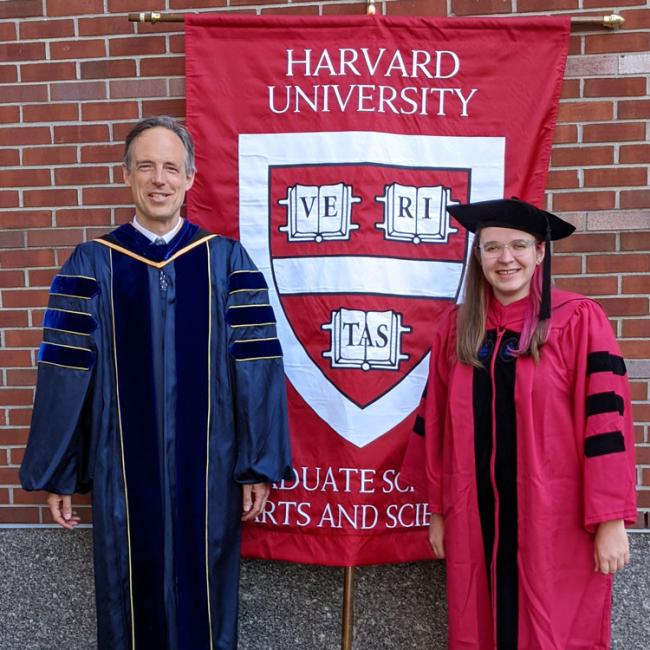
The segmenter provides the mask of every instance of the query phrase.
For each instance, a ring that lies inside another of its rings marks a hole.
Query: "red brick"
[[[12,447],[6,450],[8,458],[8,465],[15,466],[20,466],[24,458],[25,454],[25,448]]]
[[[552,167],[583,166],[599,164],[601,165],[612,164],[614,161],[614,148],[611,146],[579,146],[575,147],[555,147],[552,149],[551,162]]]
[[[33,391],[27,388],[21,389],[9,388],[11,389],[0,389],[0,405],[7,406],[31,406],[33,399]],[[7,346],[10,347],[19,347],[17,346]]]
[[[42,338],[42,334],[40,329],[36,330],[9,330],[5,331],[5,346],[8,348],[23,348],[27,347],[32,348],[38,347]],[[16,405],[24,404],[22,402],[7,402],[5,404]],[[29,401],[24,403],[26,404],[31,404],[31,397]],[[0,401],[2,396],[0,391]]]
[[[580,79],[564,79],[563,82],[561,95],[561,99],[568,99],[580,97]]]
[[[517,7],[517,13],[534,12],[545,12],[550,9],[548,0],[518,0]],[[579,9],[578,0],[553,0],[552,7],[554,11],[575,9]]]
[[[30,426],[31,420],[32,408],[14,408],[8,410],[8,415],[7,419],[9,425],[14,426]]]
[[[631,100],[629,101],[624,101],[618,102],[618,115],[619,119],[627,119],[650,118],[650,100]]]
[[[86,40],[55,41],[50,43],[50,47],[51,59],[73,59],[96,58],[103,58],[106,54],[106,45],[104,40],[93,40],[90,39]]]
[[[15,270],[6,271],[0,270],[0,288],[15,287],[25,287],[25,279],[24,275],[21,271]]]
[[[552,266],[554,274],[577,274],[581,273],[582,267],[582,260],[581,256],[553,255],[553,262]]]
[[[19,27],[21,40],[59,38],[72,37],[75,35],[74,28],[74,21],[70,19],[52,20],[32,21],[20,23]]]
[[[319,15],[319,7],[316,5],[299,5],[295,3],[287,7],[265,7],[260,10],[261,15]],[[323,5],[323,15],[330,15],[334,13],[359,15],[358,5],[352,4],[336,6],[343,11],[336,12],[328,11],[333,5]],[[397,3],[388,3],[389,8]],[[345,11],[344,8],[350,8],[350,11]],[[386,15],[391,15],[390,9]],[[405,16],[410,14],[401,14]]]
[[[103,142],[109,140],[109,131],[107,125],[92,125],[58,126],[54,126],[54,143],[58,144],[67,143],[84,143],[96,141]]]
[[[155,97],[159,97],[167,95],[167,79],[134,79],[132,80],[121,80],[109,81],[109,96],[112,98],[126,98]]]
[[[21,65],[21,80],[24,82],[29,82],[48,81],[53,80],[57,81],[76,78],[76,67],[74,62],[56,62],[54,63],[43,63],[25,64]]]
[[[16,166],[20,164],[20,160],[19,151],[14,149],[5,149],[0,151],[0,166],[10,167],[11,166]]]
[[[147,36],[110,39],[109,44],[110,57],[137,56],[144,56],[154,54],[164,54],[166,50],[165,38],[162,34],[155,36]]]
[[[585,143],[592,142],[608,142],[637,140],[641,141],[645,140],[645,124],[641,122],[627,122],[625,123],[616,123],[588,124],[583,127],[583,140]]]
[[[54,269],[37,269],[28,271],[28,281],[30,287],[42,287],[49,288],[52,280],[57,271]]]
[[[82,146],[80,163],[112,163],[122,160],[124,145],[122,144],[113,144],[109,145],[100,145]]]
[[[647,400],[649,395],[649,389],[648,382],[644,381],[630,381],[631,397],[632,400]],[[638,322],[646,322],[650,326],[650,320],[642,321],[625,321],[624,319],[623,324],[627,323]],[[650,327],[647,328],[650,332]],[[650,336],[649,332],[648,336]]]
[[[74,14],[104,14],[103,0],[84,0],[84,2],[74,4]],[[47,0],[47,16],[68,16],[71,12],[70,0]]]
[[[630,52],[644,52],[650,49],[650,34],[646,32],[629,32],[626,30],[616,33],[605,33],[585,36],[585,53],[588,54]]]
[[[650,508],[650,490],[639,490],[637,493],[637,508]]]
[[[161,6],[160,0],[108,0],[108,8],[109,12],[114,13],[144,11],[156,11],[160,10]],[[192,5],[201,4],[195,2]],[[189,8],[194,8],[193,6]]]
[[[21,289],[19,290],[3,290],[2,295],[4,307],[12,308],[27,307],[39,307],[47,304],[48,296],[48,291],[40,289]]]
[[[207,0],[169,0],[169,6],[170,10],[195,9],[204,7],[205,8],[222,7],[226,6],[226,0],[217,0],[213,1]]]
[[[645,254],[623,253],[618,253],[611,255],[591,255],[587,257],[587,273],[639,273],[650,272],[650,255]]]
[[[18,231],[6,230],[4,231],[0,231],[0,248],[22,248],[24,245],[24,231]],[[0,176],[2,173],[0,171]]]
[[[178,36],[171,36],[169,39],[169,52],[176,54],[184,54],[185,50],[185,41],[184,36],[180,35]],[[242,14],[249,13],[246,11],[239,11],[235,13]]]
[[[650,163],[650,144],[644,144],[642,145],[624,145],[619,148],[619,162],[624,164],[629,163]]]
[[[461,16],[466,15],[472,15],[493,14],[497,13],[502,14],[507,14],[512,12],[512,4],[510,0],[452,0],[451,5],[451,15]]]
[[[48,147],[42,147],[23,150],[23,164],[26,166],[47,165],[72,164],[77,163],[77,152],[76,147],[70,146],[52,146]]]
[[[4,191],[0,190],[0,208],[14,208],[18,207],[19,203],[19,196],[17,191]]]
[[[570,125],[566,125],[558,124],[555,129],[553,142],[556,144],[572,143],[576,143],[578,135],[577,126],[572,124]]]
[[[594,101],[592,102],[562,102],[559,107],[558,119],[559,123],[576,122],[597,121],[608,120],[613,117],[613,102]]]
[[[78,185],[101,184],[110,183],[108,167],[98,167],[76,166],[74,167],[64,167],[55,170],[55,184],[59,186],[66,185]]]
[[[623,339],[619,341],[620,348],[622,353],[625,358],[634,359],[650,359],[650,340],[632,339]]]
[[[26,211],[20,210],[18,211],[4,211],[2,215],[2,225],[6,228],[21,228],[51,226],[52,222],[52,216],[50,211]]]
[[[89,61],[80,63],[80,75],[82,79],[104,79],[122,77],[132,77],[136,76],[136,65],[134,60],[124,60],[113,59],[109,60]]]
[[[625,251],[650,250],[650,231],[637,231],[635,232],[625,232],[621,233],[621,250]]]
[[[0,122],[6,124],[12,123],[16,123],[20,122],[20,108],[17,106],[0,106]]]
[[[19,129],[7,127],[0,129],[0,146],[38,145],[39,144],[51,144],[50,128],[46,127],[23,127]]]
[[[41,250],[10,250],[4,251],[0,250],[0,267],[7,269],[16,268],[18,269],[36,267],[51,267],[55,263],[53,251],[48,249]]]
[[[23,507],[18,507],[2,506],[0,509],[0,523],[21,524],[34,524],[41,523],[39,508],[25,506]]]
[[[41,246],[65,246],[76,245],[83,240],[83,232],[78,229],[55,228],[44,230],[33,230],[28,232],[28,246],[40,247]]]
[[[125,16],[106,16],[105,13],[102,17],[82,18],[78,19],[79,36],[97,36],[124,34],[131,34],[135,31],[133,25],[127,20]]]
[[[91,82],[72,82],[51,84],[51,96],[54,101],[60,101],[73,100],[77,101],[88,100],[100,100],[106,98],[106,88],[104,82],[96,81]]]
[[[26,369],[27,368],[13,369],[7,370],[7,381],[13,386],[34,386],[36,382],[37,373],[36,369],[32,368]],[[6,436],[6,430],[3,434],[3,438],[7,444],[19,444],[26,441],[27,437],[27,429],[23,432],[17,432],[15,442],[8,442]],[[21,435],[25,437],[22,440],[17,438]]]
[[[16,169],[14,170],[8,170],[4,171],[0,170],[0,186],[7,187],[43,186],[51,186],[50,173],[48,169]]]
[[[632,319],[628,320],[626,319],[622,321],[622,336],[626,338],[650,338],[650,319],[646,318],[647,319]],[[649,278],[646,278],[646,286],[650,284]],[[638,397],[635,399],[645,399],[645,397]]]
[[[589,169],[584,170],[584,183],[585,187],[636,186],[647,184],[647,169],[644,167],[618,167],[607,168]]]
[[[619,77],[617,78],[600,78],[586,79],[584,82],[584,97],[598,97],[643,96],[645,93],[646,80],[642,77]]]
[[[134,101],[114,102],[107,102],[85,103],[81,105],[82,113],[82,117],[84,121],[100,121],[127,120],[136,120],[139,116],[138,104]]]
[[[6,22],[4,23],[0,22],[0,41],[13,41],[17,39],[16,23],[12,23]]]
[[[176,98],[180,98],[185,96],[185,77],[181,78],[171,78],[169,81],[169,91],[168,96]]]
[[[17,43],[0,43],[0,61],[15,62],[33,60],[45,60],[45,44],[41,42],[37,42],[23,43],[19,42]]]
[[[25,122],[36,122],[77,121],[79,118],[79,105],[76,103],[49,103],[45,104],[26,105],[23,109]]]
[[[617,6],[625,6],[645,4],[645,0],[583,0],[583,8],[588,9],[604,8],[606,9]],[[627,24],[625,26],[627,29]]]
[[[0,366],[5,368],[10,367],[28,367],[32,365],[31,353],[27,350],[6,350],[0,349]]]
[[[40,505],[45,506],[46,502],[46,495],[41,491],[26,491],[20,488],[15,488],[13,491],[13,503],[17,505]]]
[[[77,205],[77,192],[73,189],[52,189],[50,190],[41,190],[25,191],[23,197],[25,207],[37,207],[52,206],[52,207]]]
[[[553,209],[557,211],[568,211],[566,212],[585,210],[599,210],[612,209],[615,204],[615,196],[614,192],[595,191],[589,192],[571,192],[552,195]]]
[[[4,309],[0,311],[0,327],[20,327],[27,326],[28,322],[28,312],[24,310],[12,310]]]
[[[82,205],[107,205],[132,204],[132,194],[127,186],[116,186],[105,188],[85,188],[82,190],[83,196]]]
[[[4,85],[0,86],[0,102],[5,103],[26,103],[46,101],[48,100],[47,86],[43,84],[35,85],[24,85],[19,84],[15,85]]]
[[[650,207],[650,190],[635,190],[631,191],[622,191],[620,195],[620,206],[622,209],[645,208]]]
[[[104,225],[111,226],[111,213],[110,209],[101,209],[82,208],[78,209],[56,210],[56,226],[88,226],[92,225],[97,226]]]
[[[625,10],[620,13],[625,19],[625,30],[635,30],[647,28],[650,28],[650,13],[645,7],[644,9],[630,10]],[[645,4],[642,2],[632,3],[630,2],[626,5],[635,4]]]
[[[600,303],[610,317],[623,316],[643,316],[648,315],[648,299],[639,297],[617,297],[615,298],[599,298]],[[623,356],[628,356],[625,352]],[[650,352],[647,357],[650,358]]]
[[[551,170],[548,175],[547,180],[547,189],[560,189],[577,188],[579,185],[578,175],[577,170]]]
[[[167,115],[184,119],[185,115],[185,99],[162,99],[160,100],[144,100],[142,103],[142,110],[144,115]]]
[[[366,12],[367,4],[361,2],[357,3],[346,4],[340,3],[324,4],[322,7],[322,11],[323,15],[364,15]],[[243,0],[237,4],[252,4]],[[377,13],[380,13],[379,8]]]
[[[0,83],[13,83],[18,81],[18,67],[15,65],[0,65]]]
[[[140,75],[147,77],[174,76],[182,76],[185,72],[185,59],[181,56],[166,56],[164,57],[159,57],[143,58],[140,63]]]
[[[613,295],[617,294],[617,278],[612,276],[607,277],[586,277],[564,278],[555,278],[555,284],[558,288],[583,294],[589,296],[594,296]]]
[[[43,11],[42,0],[4,0],[0,4],[0,19],[15,18],[37,17],[43,15]]]

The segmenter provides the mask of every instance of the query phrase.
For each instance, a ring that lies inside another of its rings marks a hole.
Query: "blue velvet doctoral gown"
[[[103,650],[211,650],[237,647],[241,483],[278,481],[290,471],[285,385],[280,346],[265,281],[238,242],[205,232],[187,221],[168,245],[156,246],[128,224],[103,237],[78,246],[53,282],[44,327],[31,432],[20,476],[25,489],[68,494],[93,490],[94,548],[99,648]]]

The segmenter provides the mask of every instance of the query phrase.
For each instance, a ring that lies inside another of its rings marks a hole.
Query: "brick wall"
[[[126,12],[203,10],[312,15],[365,13],[365,3],[340,1],[228,0],[4,0],[0,1],[0,377],[0,525],[48,523],[48,516],[41,506],[42,494],[28,494],[17,488],[17,474],[28,429],[35,376],[35,356],[50,279],[76,243],[99,234],[131,217],[129,192],[120,187],[119,161],[125,134],[137,118],[159,113],[184,117],[184,42],[181,24],[137,25],[127,22]],[[558,286],[596,297],[606,308],[627,360],[632,386],[636,427],[640,515],[637,528],[650,528],[650,191],[647,186],[650,146],[646,141],[650,111],[650,0],[398,0],[377,3],[378,14],[435,16],[508,15],[548,11],[573,15],[606,15],[615,7],[627,23],[618,33],[594,27],[574,27],[549,179],[547,205],[578,225],[578,233],[556,246],[555,270]]]

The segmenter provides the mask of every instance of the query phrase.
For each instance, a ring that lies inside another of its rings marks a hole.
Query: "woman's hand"
[[[601,523],[597,529],[594,542],[594,570],[599,571],[605,575],[612,574],[624,568],[630,561],[630,555],[628,537],[624,527],[624,520],[614,520]]]
[[[442,516],[438,514],[432,514],[428,534],[428,538],[436,558],[437,559],[445,559],[444,540],[444,520]]]

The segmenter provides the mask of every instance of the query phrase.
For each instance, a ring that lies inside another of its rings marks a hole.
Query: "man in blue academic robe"
[[[194,149],[188,130],[170,118],[160,117],[140,121],[125,140],[124,179],[132,191],[136,211],[133,221],[98,239],[79,245],[53,281],[38,358],[38,379],[31,430],[21,474],[24,489],[49,491],[47,500],[55,522],[73,529],[80,519],[73,513],[71,494],[92,490],[99,649],[106,650],[207,650],[236,648],[237,636],[240,520],[251,520],[263,509],[271,482],[282,479],[290,469],[283,362],[266,283],[238,242],[203,231],[179,215],[183,200],[194,179]]]

